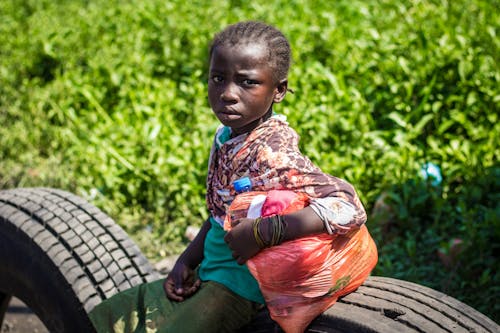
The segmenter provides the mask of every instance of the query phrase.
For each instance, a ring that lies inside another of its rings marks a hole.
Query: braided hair
[[[285,36],[277,28],[261,22],[255,21],[246,21],[230,25],[216,35],[212,41],[209,54],[211,58],[216,47],[221,46],[232,46],[253,43],[259,43],[264,46],[269,50],[269,58],[270,64],[274,70],[273,78],[277,81],[287,78],[291,60],[291,51],[289,43]]]

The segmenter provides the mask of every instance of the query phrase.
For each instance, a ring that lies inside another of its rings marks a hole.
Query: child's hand
[[[260,250],[260,249],[256,242],[253,232],[253,219],[243,218],[232,222],[232,229],[228,232],[224,238],[224,240],[232,251],[232,255],[237,261],[239,265],[243,264],[250,258],[257,254]]]
[[[198,289],[201,283],[201,282],[198,278],[197,280],[194,270],[190,268],[182,262],[177,261],[174,267],[167,277],[163,285],[165,293],[168,298],[179,302],[184,300],[195,293]]]

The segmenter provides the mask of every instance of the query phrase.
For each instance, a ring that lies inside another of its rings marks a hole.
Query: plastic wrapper
[[[363,283],[375,266],[378,258],[376,246],[365,225],[344,235],[335,235],[321,234],[285,242],[277,246],[264,249],[248,261],[247,265],[251,273],[257,280],[272,318],[288,333],[304,332],[312,320],[333,305],[339,297],[354,291]],[[229,209],[236,211],[247,210],[250,214],[249,218],[256,218],[259,211],[263,217],[275,214],[286,214],[306,207],[309,202],[306,195],[289,191],[271,191],[269,192],[246,192],[236,196]],[[231,228],[231,215],[227,214],[224,226],[227,231]],[[266,194],[265,200],[261,199]]]

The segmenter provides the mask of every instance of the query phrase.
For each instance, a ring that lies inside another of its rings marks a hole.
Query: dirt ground
[[[43,324],[38,318],[23,302],[16,298],[12,298],[10,304],[3,321],[0,332],[3,333],[50,333]]]

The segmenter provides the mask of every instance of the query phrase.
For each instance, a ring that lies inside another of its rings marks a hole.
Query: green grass
[[[220,1],[215,8],[209,0],[192,3],[153,0],[129,1],[0,0],[0,188],[31,186],[51,186],[75,192],[103,209],[128,231],[152,261],[183,250],[187,240],[183,236],[187,225],[199,225],[207,215],[203,199],[208,151],[217,122],[208,106],[206,95],[207,49],[212,35],[227,24],[246,19],[262,19],[279,27],[290,38],[294,60],[290,75],[290,86],[296,91],[275,109],[285,114],[301,136],[301,149],[325,171],[354,183],[370,216],[368,225],[379,247],[380,261],[374,273],[417,282],[445,292],[460,299],[500,322],[500,225],[499,102],[499,1],[309,1]],[[444,181],[437,187],[420,179],[420,168],[427,161],[440,165]],[[453,246],[453,239],[461,239],[461,246]]]

